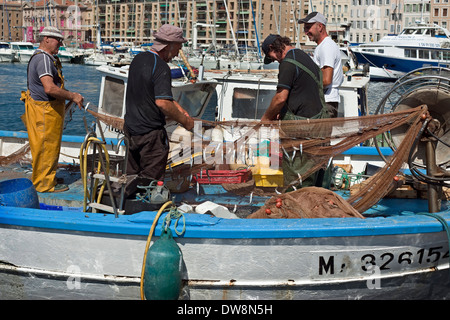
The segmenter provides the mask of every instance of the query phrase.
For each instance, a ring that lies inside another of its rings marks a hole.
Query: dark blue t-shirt
[[[132,135],[143,135],[153,130],[163,128],[165,124],[165,116],[161,110],[156,104],[156,99],[162,99],[173,100],[171,85],[171,73],[168,64],[159,57],[156,53],[150,52],[142,52],[135,57],[130,65],[126,95],[126,113],[124,117],[127,131]]]

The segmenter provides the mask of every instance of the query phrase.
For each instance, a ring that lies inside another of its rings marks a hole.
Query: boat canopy
[[[450,33],[445,29],[437,25],[420,25],[418,26],[408,27],[402,30],[403,31],[399,34],[402,35],[421,35],[435,37],[441,37],[450,38]]]

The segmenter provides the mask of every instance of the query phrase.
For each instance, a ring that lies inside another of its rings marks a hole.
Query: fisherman
[[[173,25],[165,24],[158,31],[154,32],[154,41],[150,51],[139,53],[133,60],[130,66],[126,96],[126,110],[124,126],[124,132],[129,141],[129,153],[127,167],[127,174],[131,175],[135,174],[142,178],[159,180],[163,178],[168,158],[169,146],[165,123],[166,116],[183,125],[185,129],[190,130],[194,127],[194,121],[189,115],[173,98],[171,87],[171,72],[167,63],[179,53],[183,43],[188,42],[183,36],[182,29]]]
[[[65,99],[75,103],[82,109],[84,97],[79,93],[69,91],[64,88],[64,79],[62,73],[62,67],[57,55],[64,38],[61,32],[55,27],[50,26],[43,29],[39,36],[39,47],[33,54],[28,64],[27,79],[27,91],[22,93],[21,100],[25,102],[25,113],[22,118],[27,128],[32,160],[32,181],[37,192],[61,192],[69,189],[67,185],[57,183],[56,173],[64,124],[65,108]]]
[[[326,28],[326,24],[327,22],[324,16],[318,12],[312,12],[304,18],[297,21],[304,24],[304,31],[311,41],[318,43],[314,51],[313,59],[322,70],[323,78],[324,97],[330,113],[330,117],[337,117],[340,98],[339,93],[339,87],[342,83],[344,79],[340,50],[338,46],[328,35]]]
[[[279,69],[277,90],[269,106],[261,120],[266,121],[279,119],[282,120],[297,120],[311,118],[328,118],[329,116],[324,99],[322,86],[321,71],[308,54],[301,50],[292,46],[289,38],[278,35],[271,34],[264,41],[262,45],[262,49],[265,55],[264,63],[267,64],[275,60],[279,62]],[[303,180],[295,187],[322,186],[322,181],[317,172],[304,179],[301,178],[301,174],[306,172],[313,164],[301,151],[294,154],[284,155],[282,164],[285,187],[296,181]]]

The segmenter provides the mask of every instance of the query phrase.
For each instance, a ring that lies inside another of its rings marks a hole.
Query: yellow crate
[[[275,170],[277,169],[265,168],[260,168],[257,173],[253,173],[253,178],[255,182],[255,185],[261,187],[281,187],[284,185],[283,180],[283,173],[281,169]]]

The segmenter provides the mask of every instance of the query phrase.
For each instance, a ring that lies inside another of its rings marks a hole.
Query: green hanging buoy
[[[182,254],[177,244],[173,238],[171,230],[168,227],[167,230],[163,230],[159,239],[155,241],[148,251],[145,263],[144,278],[143,287],[146,300],[177,300],[179,296],[181,288],[182,258]]]

